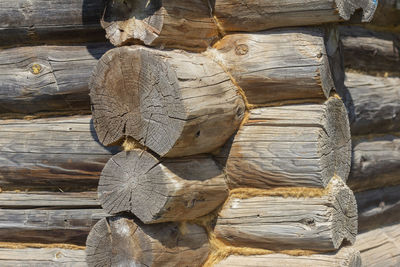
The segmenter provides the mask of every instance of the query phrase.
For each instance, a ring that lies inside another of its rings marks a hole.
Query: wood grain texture
[[[114,45],[119,46],[131,43],[142,43],[150,46],[179,48],[194,51],[204,51],[218,36],[217,27],[213,21],[210,8],[206,2],[201,0],[174,1],[170,0],[166,1],[158,0],[151,1],[141,0],[127,0],[123,1],[117,0],[109,0],[106,5],[105,11],[102,18],[101,23],[107,34],[106,36]]]
[[[385,227],[381,227],[377,229],[357,235],[357,240],[354,247],[360,251],[362,262],[364,266],[373,267],[379,267],[383,266],[394,267],[400,265],[400,249],[399,245],[400,241],[400,224],[394,224],[394,225]]]
[[[368,139],[362,138],[358,140],[353,140],[353,157],[351,170],[348,181],[350,188],[355,191],[359,191],[400,184],[400,138],[396,136],[386,135]]]
[[[346,181],[350,169],[351,157],[351,143],[349,127],[346,111],[344,106],[340,99],[332,97],[323,104],[315,104],[293,105],[255,109],[251,110],[249,119],[238,132],[235,136],[231,144],[226,146],[221,155],[227,154],[226,172],[230,188],[245,187],[267,188],[281,186],[325,187],[335,174]]]
[[[213,46],[213,49],[209,49],[207,54],[225,68],[232,76],[245,93],[249,104],[272,104],[276,102],[286,101],[307,102],[323,101],[335,87],[329,67],[328,52],[333,55],[338,47],[335,29],[325,30],[321,28],[300,28],[292,29],[288,28],[255,33],[248,33],[227,35]],[[325,48],[325,43],[330,46]]]
[[[376,9],[377,1],[369,0],[318,0],[314,1],[308,0],[296,0],[284,1],[276,0],[262,1],[248,0],[244,1],[236,0],[217,0],[209,2],[214,2],[214,13],[221,28],[225,31],[258,31],[266,29],[290,26],[319,25],[320,24],[349,20],[352,14],[358,9],[362,9],[362,21],[367,22],[371,20]]]
[[[224,202],[228,194],[228,189],[223,172],[209,156],[201,156],[173,159],[158,159],[146,151],[136,149],[129,152],[121,152],[110,159],[105,166],[101,175],[98,188],[99,198],[103,208],[109,215],[127,211],[132,213],[144,223],[151,223],[192,220],[198,217],[208,214]]]
[[[100,173],[105,164],[115,150],[106,149],[98,141],[89,116],[74,116],[32,120],[0,120],[0,185],[3,190],[26,189],[34,190],[69,191],[83,191],[96,188]]]
[[[283,254],[278,254],[256,255],[250,256],[232,255],[213,266],[217,267],[274,267],[278,266],[293,267],[303,266],[334,267],[362,267],[360,253],[351,247],[344,247],[335,252],[320,254],[315,254],[307,256],[294,256]]]
[[[59,209],[55,210],[29,209],[0,209],[0,241],[5,242],[24,242],[47,243],[69,243],[83,245],[91,227],[99,220],[107,215],[100,209]]]
[[[359,232],[363,232],[377,228],[395,223],[400,223],[400,186],[393,186],[391,187],[385,187],[356,193],[355,196],[357,201],[358,211],[358,228]]]
[[[311,197],[258,196],[242,199],[233,197],[228,200],[220,212],[216,222],[215,231],[216,237],[229,244],[236,246],[252,247],[276,250],[293,249],[301,249],[321,251],[332,251],[338,249],[344,240],[350,243],[354,243],[357,232],[357,208],[355,199],[351,190],[340,179],[332,179],[326,195]]]
[[[161,156],[172,157],[191,155],[210,152],[223,145],[239,126],[244,114],[245,109],[243,101],[229,77],[217,64],[207,57],[197,54],[180,51],[162,51],[146,48],[141,46],[115,48],[109,51],[101,58],[96,67],[89,85],[93,116],[94,126],[101,142],[106,145],[112,145],[122,141],[127,135]]]
[[[343,49],[345,67],[360,70],[374,74],[387,72],[392,76],[400,76],[400,33],[380,32],[370,30],[360,26],[340,26],[340,32]]]
[[[0,51],[0,58],[2,63],[0,66],[0,113],[20,113],[25,114],[48,111],[72,111],[90,110],[90,104],[88,82],[91,72],[97,61],[111,46],[101,43],[99,44],[93,44],[69,46],[36,46],[5,49]]]
[[[78,250],[55,248],[26,248],[20,249],[0,248],[0,262],[1,266],[6,267],[41,267],[45,266],[74,267],[86,267],[87,265],[85,261],[85,254],[84,250]]]
[[[142,224],[139,220],[120,217],[109,217],[101,220],[94,226],[89,235],[86,244],[86,259],[89,266],[147,266],[151,267],[162,266],[202,266],[208,255],[209,249],[207,234],[203,228],[194,224],[187,224],[184,233],[180,232],[178,224],[174,223],[165,223],[149,225]]]
[[[352,135],[366,135],[376,133],[396,132],[400,130],[400,78],[390,78],[376,77],[368,75],[347,72],[345,84],[351,99],[351,104],[347,106],[349,113],[351,131]]]
[[[371,22],[372,24],[380,26],[383,26],[387,28],[394,28],[400,26],[400,5],[398,0],[379,0],[377,9]]]
[[[25,44],[64,43],[95,41],[101,41],[105,40],[103,31],[100,25],[100,21],[101,15],[104,9],[104,2],[101,0],[54,0],[50,1],[46,0],[2,0],[0,7],[0,46],[9,46]]]

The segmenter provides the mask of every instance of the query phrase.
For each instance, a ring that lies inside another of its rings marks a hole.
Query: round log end
[[[89,234],[87,238],[86,245],[86,261],[89,266],[111,266],[112,251],[112,247],[110,246],[111,242],[111,235],[109,229],[108,223],[106,218],[103,218],[94,225]]]
[[[352,267],[358,267],[362,266],[362,262],[360,252],[358,250],[352,249],[348,249],[349,251],[349,262],[347,266]]]
[[[333,220],[332,229],[332,238],[333,244],[336,249],[340,247],[345,240],[347,243],[354,244],[357,234],[358,224],[357,205],[355,197],[352,191],[340,180],[336,179],[332,181],[333,183],[332,193],[334,210],[332,216]],[[355,257],[355,261],[357,260]]]
[[[339,176],[344,181],[346,181],[350,171],[351,159],[351,137],[349,123],[346,109],[342,101],[335,97],[330,97],[325,103],[324,111],[321,118],[322,124],[320,139],[320,150],[323,173],[323,179],[326,186],[330,179],[335,175]]]
[[[181,102],[181,96],[177,89],[178,83],[176,75],[170,68],[169,64],[147,49],[142,47],[132,46],[134,47],[123,47],[112,49],[102,56],[94,70],[89,84],[94,127],[101,143],[107,146],[120,143],[127,135],[138,141],[141,145],[146,146],[158,154],[162,156],[170,150],[181,135],[186,117],[186,112]]]
[[[371,21],[376,10],[378,4],[378,0],[335,0],[338,11],[341,17],[345,20],[349,20],[356,10],[361,9],[362,11],[362,19],[361,17],[362,22],[369,22]]]

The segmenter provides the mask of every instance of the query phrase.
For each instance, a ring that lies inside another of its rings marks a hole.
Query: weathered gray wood
[[[141,42],[147,45],[162,47],[168,47],[181,48],[194,51],[201,51],[206,49],[210,43],[214,41],[218,36],[217,27],[213,21],[210,8],[205,1],[201,0],[177,1],[168,0],[168,1],[157,0],[153,1],[141,0],[110,0],[107,4],[101,23],[107,34],[106,36],[114,45],[119,46],[129,43],[136,43]]]
[[[138,149],[128,152],[121,152],[110,159],[105,166],[101,175],[98,189],[100,201],[104,210],[111,215],[126,211],[131,212],[144,223],[155,223],[159,222],[192,220],[211,212],[224,202],[228,194],[228,190],[223,172],[209,156],[201,156],[173,159],[158,159],[147,152]]]
[[[349,127],[346,111],[342,101],[333,96],[323,104],[315,104],[293,105],[255,109],[251,110],[249,119],[237,133],[227,152],[223,151],[222,155],[228,154],[226,170],[228,181],[230,187],[249,187],[266,188],[280,186],[298,186],[325,187],[331,178],[336,174],[346,181],[350,169],[351,157],[351,143]]]
[[[273,267],[279,266],[292,267],[307,266],[330,267],[362,267],[361,261],[360,252],[351,247],[344,247],[336,252],[297,256],[293,256],[285,254],[279,254],[255,255],[251,256],[231,255],[214,265],[216,267]]]
[[[347,106],[349,113],[351,131],[352,135],[367,135],[373,133],[382,133],[400,131],[400,78],[390,78],[376,77],[368,75],[347,72],[345,84],[351,98],[351,104]]]
[[[343,46],[344,61],[345,67],[360,70],[374,74],[378,73],[382,74],[386,72],[392,76],[400,76],[400,34],[385,32],[379,32],[367,29],[360,26],[340,26],[340,31],[341,39]]]
[[[72,208],[76,209],[81,208],[81,209],[94,208],[100,208],[100,203],[98,202],[96,192],[78,192],[74,193],[68,192],[31,192],[27,193],[11,192],[4,191],[0,193],[0,208],[13,209],[47,208],[56,209],[63,209]]]
[[[358,211],[358,228],[359,232],[370,230],[394,223],[400,223],[400,186],[394,186],[392,187],[387,187],[366,191],[356,193],[355,196],[357,201]]]
[[[112,145],[122,141],[125,136],[129,136],[161,156],[172,157],[198,154],[210,152],[223,145],[239,126],[245,110],[243,101],[229,77],[218,64],[203,55],[178,51],[162,51],[146,48],[141,46],[115,48],[109,51],[101,58],[96,67],[89,85],[93,116],[94,126],[101,142],[106,145]]]
[[[276,250],[291,249],[303,249],[321,251],[332,251],[337,249],[344,241],[354,243],[357,232],[357,207],[353,192],[339,179],[332,179],[326,191],[320,195],[299,197],[295,195],[291,195],[290,190],[281,195],[268,195],[268,191],[264,191],[262,195],[248,198],[238,198],[233,195],[227,202],[219,213],[215,228],[216,237],[229,244],[239,246],[263,248]]]
[[[86,267],[87,265],[85,261],[85,251],[83,250],[72,249],[50,248],[20,248],[16,249],[6,248],[0,248],[0,265],[4,267],[42,267],[46,266],[75,267]]]
[[[82,245],[85,241],[87,235],[90,229],[95,223],[107,215],[100,209],[67,209],[53,210],[31,209],[0,209],[0,241],[5,242],[23,242],[46,243],[70,243]]]
[[[6,49],[0,51],[0,113],[19,113],[26,114],[47,111],[59,112],[64,111],[90,111],[90,104],[88,82],[91,72],[97,61],[111,46],[102,43],[100,44],[93,44],[70,46],[41,46],[25,47]]]
[[[267,104],[282,103],[282,101],[301,102],[321,102],[330,95],[331,90],[335,88],[329,66],[328,54],[333,55],[338,47],[338,39],[334,28],[329,29],[317,28],[299,28],[293,29],[289,28],[249,34],[250,33],[228,35],[214,45],[213,49],[209,49],[207,54],[225,68],[232,76],[238,85],[243,89],[250,104]]]
[[[395,29],[396,26],[398,31],[400,30],[399,25],[400,27],[400,4],[399,0],[379,0],[377,9],[371,22],[372,24],[385,27],[387,29]]]
[[[0,46],[8,46],[25,44],[64,43],[94,41],[104,41],[104,31],[101,29],[100,22],[101,15],[104,9],[104,1],[96,0],[54,0],[50,1],[46,0],[2,0],[0,7]]]
[[[194,224],[187,224],[185,229],[180,229],[177,223],[165,223],[149,225],[142,224],[139,220],[120,217],[109,217],[101,220],[94,226],[89,235],[86,244],[86,250],[88,266],[147,266],[151,267],[162,266],[202,266],[208,255],[209,251],[209,247],[207,235],[203,228]]]
[[[259,31],[264,29],[291,26],[317,25],[327,23],[349,20],[352,14],[358,9],[362,9],[362,21],[367,22],[371,20],[376,9],[377,1],[371,0],[318,0],[314,1],[308,0],[296,0],[286,1],[276,0],[262,1],[248,0],[244,1],[236,0],[217,0],[208,2],[215,2],[213,7],[215,16],[222,31]]]
[[[400,184],[400,138],[396,136],[388,135],[386,136],[376,137],[371,139],[361,138],[357,140],[353,140],[353,155],[351,171],[349,176],[348,183],[352,190],[359,191],[377,188],[385,186]]]
[[[32,120],[0,120],[0,187],[4,190],[24,189],[35,190],[43,189],[55,191],[83,191],[96,188],[100,173],[105,164],[115,150],[106,149],[98,141],[94,130],[90,122],[90,116],[74,116]]]
[[[373,267],[383,267],[381,266],[395,267],[400,265],[400,249],[399,245],[400,241],[400,224],[396,224],[388,227],[383,227],[367,232],[358,235],[357,240],[354,247],[360,251],[362,260],[364,266]]]

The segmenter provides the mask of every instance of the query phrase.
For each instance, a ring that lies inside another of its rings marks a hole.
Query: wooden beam
[[[101,171],[107,161],[116,150],[107,149],[99,143],[92,125],[90,116],[74,116],[31,120],[0,120],[0,185],[3,190],[26,190],[77,191],[83,191],[96,188]]]
[[[2,63],[0,66],[1,77],[0,98],[0,113],[14,113],[27,114],[39,112],[70,112],[83,111],[90,112],[90,104],[88,82],[91,72],[97,61],[111,46],[101,43],[99,44],[87,44],[72,46],[44,46],[22,47],[6,49],[0,51],[0,58]]]
[[[388,135],[384,136],[378,136],[370,138],[361,138],[357,140],[353,140],[353,153],[351,170],[348,181],[348,185],[355,191],[360,191],[387,186],[400,184],[400,138],[396,136]]]
[[[349,127],[346,110],[341,100],[334,97],[332,97],[323,104],[290,105],[255,109],[251,110],[249,118],[240,129],[231,143],[227,144],[220,154],[222,158],[226,160],[226,170],[229,186],[233,188],[240,187],[246,187],[267,188],[281,186],[325,187],[335,174],[346,181],[350,169],[351,157],[351,143]]]
[[[241,267],[258,266],[271,267],[282,266],[289,267],[308,266],[329,267],[333,266],[348,267],[361,267],[361,258],[359,252],[351,247],[344,247],[335,252],[320,254],[305,255],[295,256],[283,254],[251,255],[253,256],[231,255],[214,265],[216,267]]]
[[[262,248],[273,250],[297,249],[321,251],[333,251],[339,248],[342,242],[354,243],[357,232],[357,207],[353,192],[339,179],[332,179],[326,191],[320,194],[307,196],[307,191],[302,189],[304,196],[298,196],[294,187],[292,194],[288,189],[283,195],[268,195],[268,190],[264,190],[260,196],[231,196],[225,204],[216,221],[215,232],[216,237],[228,244],[235,246]]]
[[[211,152],[224,144],[231,135],[235,132],[244,116],[245,109],[243,101],[236,88],[222,68],[210,59],[200,54],[190,53],[179,51],[161,51],[140,46],[125,47],[109,50],[98,62],[89,85],[93,116],[94,126],[101,142],[105,145],[113,145],[124,140],[126,136],[131,137],[142,145],[147,147],[159,155],[167,157],[176,157]]]
[[[67,2],[63,0],[54,0],[50,1],[42,0],[2,0],[2,4],[0,8],[0,46],[10,46],[26,44],[45,44],[82,42],[93,41],[104,41],[104,31],[101,29],[100,22],[101,15],[104,9],[104,2],[96,0],[71,0]]]
[[[110,159],[103,169],[100,179],[98,189],[100,201],[104,210],[110,214],[116,214],[122,212],[131,212],[144,223],[151,223],[192,220],[211,212],[224,202],[228,194],[228,190],[223,172],[209,156],[201,156],[173,159],[158,159],[147,152],[137,149],[129,152],[121,152]]]
[[[138,219],[130,219],[122,217],[108,217],[99,221],[92,229],[88,237],[86,245],[87,262],[89,267],[94,266],[187,266],[201,267],[208,255],[209,251],[208,237],[204,229],[198,225],[192,224],[186,224],[185,228],[180,230],[178,224],[174,223],[164,223],[148,225],[142,224]]]

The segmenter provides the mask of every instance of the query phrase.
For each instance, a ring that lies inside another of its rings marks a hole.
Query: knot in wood
[[[236,55],[243,55],[247,54],[249,49],[247,45],[245,44],[238,44],[237,46],[236,44],[235,51]]]
[[[31,73],[37,75],[37,74],[41,73],[42,69],[42,67],[38,64],[35,64],[31,65],[30,69]]]

